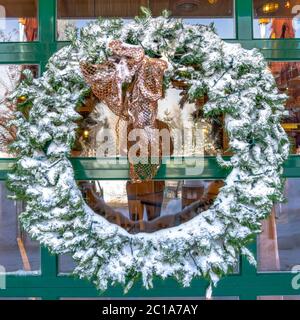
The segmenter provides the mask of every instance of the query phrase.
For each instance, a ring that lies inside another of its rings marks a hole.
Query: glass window
[[[11,41],[15,42],[32,41],[36,41],[38,38],[38,27],[37,12],[38,0],[0,0],[0,42],[7,42]]]
[[[87,202],[96,213],[104,217],[109,221],[122,227],[132,234],[143,232],[151,233],[159,230],[176,226],[188,221],[205,211],[209,208],[218,194],[219,190],[224,184],[222,180],[167,180],[165,181],[145,181],[137,183],[124,181],[80,181],[79,186]]]
[[[7,148],[8,144],[14,140],[16,133],[16,128],[9,126],[9,121],[12,119],[15,106],[12,105],[6,100],[6,96],[12,92],[20,82],[23,78],[22,72],[26,69],[30,69],[32,72],[34,77],[38,77],[39,73],[39,65],[14,65],[0,64],[0,146],[1,144],[0,153],[0,158],[14,157],[10,153],[9,155]]]
[[[219,190],[224,184],[222,180],[177,180],[155,181],[148,181],[137,183],[119,180],[120,181],[78,181],[78,184],[87,203],[96,213],[105,218],[111,223],[116,224],[122,227],[132,234],[136,234],[141,232],[151,233],[162,229],[174,227],[190,220],[196,216],[209,209],[219,192]],[[63,255],[59,257],[59,273],[63,274],[72,272],[76,264],[70,255]],[[239,268],[238,264],[233,272],[238,274]]]
[[[5,186],[5,182],[0,182],[0,257],[0,265],[4,268],[6,272],[35,272],[40,270],[40,248],[38,242],[32,241],[22,228],[18,219],[19,214],[24,210],[24,204],[21,202],[12,201],[7,198],[8,192]]]
[[[300,205],[299,201],[300,189],[300,178],[294,179],[287,179],[284,192],[287,202],[285,203],[275,205],[268,220],[265,220],[262,225],[262,233],[259,237],[258,246],[258,271],[291,271],[296,266],[300,266]]]
[[[158,110],[157,119],[155,125],[162,139],[160,143],[165,156],[190,156],[201,157],[204,155],[215,155],[218,153],[228,154],[228,140],[223,125],[223,117],[215,117],[211,119],[204,119],[202,108],[207,98],[200,99],[195,103],[191,103],[185,102],[183,109],[181,103],[182,99],[181,90],[175,88],[171,88],[167,90],[164,98],[158,102]],[[83,105],[77,110],[82,116],[77,133],[77,137],[76,142],[73,147],[72,157],[101,157],[127,156],[132,145],[129,141],[130,137],[139,132],[134,131],[132,126],[110,110],[106,104],[102,103],[91,93],[91,96],[86,99]],[[148,143],[149,148],[153,140],[149,139],[144,143]],[[147,135],[144,134],[145,140]]]
[[[254,38],[272,39],[285,38],[300,38],[300,17],[299,13],[300,9],[300,0],[254,0],[253,2],[254,10],[253,19]]]
[[[66,40],[65,35],[65,30],[68,25],[75,26],[79,28],[83,26],[88,22],[99,17],[121,17],[127,19],[131,19],[139,14],[141,6],[149,7],[154,16],[160,15],[163,10],[167,9],[171,12],[173,16],[184,18],[188,23],[207,24],[214,23],[217,31],[222,38],[235,38],[235,25],[234,4],[234,0],[193,0],[185,1],[179,0],[175,1],[163,0],[165,1],[147,0],[141,0],[137,1],[127,0],[122,1],[116,0],[58,0],[58,11],[57,32],[58,40]]]
[[[155,121],[155,127],[159,129],[159,133],[168,131],[170,137],[167,141],[173,140],[173,151],[170,142],[168,150],[164,155],[173,156],[191,156],[215,155],[219,153],[228,154],[228,140],[224,130],[222,117],[207,120],[203,119],[203,105],[208,100],[206,96],[192,104],[187,103],[186,96],[182,95],[182,83],[173,82],[173,88],[168,89],[164,99],[159,100],[157,121]],[[134,130],[129,130],[130,124],[114,113],[91,93],[84,103],[78,110],[82,117],[77,134],[77,138],[71,154],[75,157],[102,157],[127,156],[129,149],[128,136]],[[82,2],[74,1],[70,2],[61,0],[58,4],[58,22],[61,26],[57,27],[59,35],[63,32],[67,22],[77,26],[81,26],[86,22],[86,18],[102,15],[108,17],[120,15],[126,18],[132,17],[138,13],[141,4],[145,5],[144,0],[140,3],[129,1],[118,2],[104,1],[90,1]],[[202,23],[202,19],[209,19],[213,16],[222,19],[230,13],[233,14],[233,1],[195,1],[190,2],[184,1],[171,2],[167,1],[146,1],[155,16],[165,9],[170,9],[174,16],[180,16],[195,23]],[[103,147],[110,149],[104,153]],[[200,11],[200,2],[204,5]],[[149,139],[148,145],[154,141]],[[195,10],[190,10],[191,6]]]
[[[215,26],[217,32],[221,37],[226,39],[231,38],[235,38],[235,25],[234,0],[178,0],[174,1],[164,0],[150,0],[150,8],[152,11],[154,16],[160,15],[164,9],[168,9],[174,17],[182,17],[187,23],[208,25],[212,22]]]
[[[58,271],[60,275],[71,273],[72,273],[76,266],[76,264],[71,255],[67,254],[63,254],[65,255],[60,255],[58,261]]]
[[[118,180],[120,181],[79,181],[78,184],[88,205],[99,215],[106,218],[111,223],[116,224],[122,227],[132,234],[143,232],[151,233],[162,229],[174,227],[190,220],[203,212],[209,208],[218,194],[219,190],[224,184],[222,180],[177,180],[155,181],[146,181],[138,183],[134,183]],[[59,273],[65,273],[71,272],[74,268],[75,264],[70,255],[65,255],[60,257],[59,262]],[[237,265],[234,272],[238,274],[239,270]]]
[[[167,181],[150,181],[138,183],[132,183],[124,181],[82,181],[78,182],[85,199],[92,209],[98,214],[104,217],[110,222],[118,225],[124,228],[130,233],[135,234],[141,232],[151,233],[166,228],[174,227],[191,219],[202,212],[208,209],[216,197],[220,188],[224,185],[222,180],[169,180]],[[74,268],[75,264],[70,255],[65,255],[60,257],[59,262],[59,273],[65,273],[71,272]],[[197,213],[194,208],[198,201]]]
[[[66,40],[65,31],[68,26],[72,26],[80,28],[87,24],[90,21],[94,20],[99,17],[109,17],[107,18],[121,17],[127,19],[131,19],[139,14],[139,10],[140,6],[148,6],[148,1],[142,0],[138,1],[126,0],[123,1],[115,0],[58,0],[57,27],[57,34],[58,40]]]
[[[288,94],[288,99],[286,103],[286,108],[289,112],[289,116],[284,118],[282,125],[288,134],[290,140],[291,146],[290,152],[293,154],[300,154],[300,62],[269,62],[269,67],[273,74],[280,92]]]

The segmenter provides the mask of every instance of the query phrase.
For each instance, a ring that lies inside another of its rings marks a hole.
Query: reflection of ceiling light
[[[270,23],[270,19],[268,18],[260,18],[259,20],[259,24],[266,24]]]
[[[265,3],[262,7],[262,11],[265,13],[272,13],[276,12],[279,8],[279,3],[273,2],[268,2],[270,3]]]
[[[83,132],[83,136],[86,140],[89,136],[89,131],[88,130],[84,130]]]
[[[285,8],[289,9],[291,5],[290,1],[286,1],[285,6]]]
[[[217,0],[208,0],[208,2],[212,5],[217,3],[219,1]]]
[[[176,8],[177,10],[190,11],[194,10],[198,8],[198,3],[195,1],[179,1],[179,2],[176,6]]]

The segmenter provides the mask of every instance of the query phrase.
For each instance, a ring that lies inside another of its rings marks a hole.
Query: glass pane
[[[79,181],[78,183],[86,201],[93,210],[98,214],[104,217],[109,221],[122,227],[132,234],[143,232],[151,233],[162,229],[172,227],[190,220],[197,215],[208,209],[218,194],[219,188],[223,186],[223,180],[200,180],[196,181],[188,180],[171,180],[167,181],[150,181],[138,183],[132,183],[125,181]],[[64,255],[59,258],[59,273],[66,273],[70,272],[75,268],[75,263],[69,255]],[[197,212],[193,210],[198,200],[199,203]]]
[[[30,41],[34,41],[38,40],[38,27],[37,12],[38,0],[0,0],[0,42],[7,42],[11,41],[16,42]]]
[[[110,18],[121,17],[127,19],[131,19],[139,14],[139,10],[140,6],[148,6],[148,0],[138,0],[140,1],[126,0],[122,1],[116,0],[58,0],[57,25],[57,36],[58,40],[66,40],[65,33],[67,26],[72,26],[80,28],[87,24],[90,21],[94,20],[99,17],[106,17]]]
[[[190,103],[184,102],[184,108],[181,104],[182,100],[181,89],[171,88],[166,91],[165,97],[158,102],[158,113],[155,122],[155,127],[162,138],[161,145],[161,149],[165,156],[194,156],[201,157],[204,155],[215,155],[218,153],[228,154],[228,140],[223,125],[223,117],[217,117],[209,119],[203,119],[203,105],[207,101],[206,96],[194,103]],[[101,158],[106,157],[127,156],[133,144],[129,142],[130,135],[135,133],[132,126],[110,110],[104,103],[100,103],[98,99],[92,94],[77,111],[82,115],[77,134],[76,142],[73,148],[72,156],[77,157],[96,157]],[[144,142],[149,145],[154,141],[150,139]],[[143,129],[145,138],[149,137],[145,129]],[[135,139],[130,141],[138,142]]]
[[[296,179],[287,179],[284,192],[287,202],[282,204],[275,205],[272,211],[271,217],[267,220],[263,222],[262,229],[262,233],[259,237],[258,246],[258,271],[291,271],[295,266],[300,265],[300,204],[299,200],[300,188],[300,178]]]
[[[205,211],[211,206],[218,194],[220,189],[224,184],[222,180],[177,180],[155,181],[148,181],[137,183],[119,180],[117,181],[78,181],[78,184],[87,203],[96,213],[105,218],[111,223],[116,224],[122,227],[132,234],[136,234],[140,232],[151,233],[162,229],[174,227],[186,222]],[[59,257],[59,273],[69,273],[73,271],[76,264],[70,255],[64,255]],[[233,273],[239,273],[239,264],[234,268]]]
[[[121,226],[129,232],[135,234],[141,232],[146,232],[151,233],[166,228],[174,227],[190,220],[210,207],[217,195],[220,188],[224,185],[222,180],[169,180],[165,181],[145,181],[137,183],[122,181],[80,181],[79,185],[87,202],[94,211],[105,218],[112,223]]]
[[[280,92],[288,94],[288,99],[286,103],[286,108],[289,112],[289,116],[283,119],[283,126],[287,133],[290,139],[291,147],[290,152],[294,154],[300,154],[300,62],[269,62],[269,67],[273,74]]]
[[[32,241],[22,229],[18,220],[18,215],[23,211],[24,207],[23,203],[10,200],[7,198],[8,192],[5,186],[5,182],[0,182],[0,260],[0,265],[4,267],[6,272],[30,272],[40,270],[40,249],[39,245],[36,241]]]
[[[74,269],[76,265],[75,261],[74,261],[70,255],[62,255],[60,256],[58,261],[59,265],[59,274],[64,274],[71,273]]]
[[[217,33],[223,38],[227,39],[230,38],[235,38],[235,25],[234,2],[233,0],[190,0],[186,1],[182,0],[171,1],[167,0],[150,0],[150,7],[154,16],[160,15],[164,9],[168,9],[174,17],[182,17],[187,23],[209,25],[211,22],[215,25]]]
[[[139,14],[141,6],[149,7],[154,16],[160,15],[164,9],[170,10],[175,17],[183,17],[187,22],[207,25],[213,22],[219,35],[224,38],[235,38],[234,0],[212,0],[184,1],[180,0],[174,1],[138,0],[140,1],[126,0],[122,1],[116,0],[58,0],[58,11],[57,32],[58,40],[66,40],[65,35],[65,30],[68,25],[75,26],[79,28],[84,26],[87,22],[100,17],[121,17],[127,19],[131,19]]]
[[[254,10],[254,15],[253,13],[254,20],[253,22],[254,38],[274,39],[281,38],[300,38],[300,19],[298,14],[299,10],[300,0],[279,0],[275,1],[257,0],[253,0]]]
[[[23,78],[22,72],[26,69],[30,69],[35,77],[38,77],[39,73],[39,65],[28,65],[4,64],[0,65],[0,124],[0,158],[14,157],[10,153],[9,155],[6,147],[9,143],[13,141],[16,132],[16,128],[9,126],[9,122],[12,118],[14,109],[15,107],[6,101],[6,95],[11,93],[16,87]]]

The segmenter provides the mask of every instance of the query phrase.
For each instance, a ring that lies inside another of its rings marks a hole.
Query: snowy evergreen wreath
[[[137,279],[142,278],[145,288],[152,287],[153,277],[174,277],[186,287],[194,277],[205,277],[211,285],[216,285],[221,276],[230,273],[236,265],[241,253],[247,256],[252,264],[256,261],[246,247],[260,231],[261,221],[270,214],[274,202],[282,200],[283,179],[281,178],[283,161],[288,157],[289,147],[288,138],[279,123],[284,113],[285,95],[279,94],[272,76],[258,50],[245,50],[238,44],[230,44],[223,41],[216,35],[212,27],[183,24],[182,20],[169,18],[167,14],[154,19],[147,13],[131,22],[125,24],[120,20],[101,20],[91,23],[79,32],[69,32],[70,44],[53,55],[49,61],[47,70],[40,79],[35,79],[26,71],[26,78],[10,97],[17,107],[12,124],[17,127],[17,138],[10,148],[19,157],[13,173],[9,175],[9,188],[15,192],[15,199],[25,200],[27,204],[26,210],[20,217],[23,226],[28,233],[55,254],[71,254],[77,263],[75,274],[93,281],[99,290],[106,290],[109,284],[122,283],[127,291]],[[187,82],[189,101],[194,101],[206,94],[209,100],[204,107],[206,117],[224,115],[226,128],[230,141],[230,147],[234,154],[230,161],[225,162],[219,157],[219,165],[232,168],[217,198],[211,208],[182,225],[148,234],[142,233],[132,235],[93,212],[85,202],[75,180],[72,166],[68,157],[75,139],[76,121],[80,118],[75,108],[81,104],[90,89],[85,82],[80,70],[79,62],[102,63],[111,55],[106,44],[113,39],[119,39],[128,44],[142,46],[149,57],[167,57],[169,64],[165,77],[166,86],[171,86],[170,79]]]

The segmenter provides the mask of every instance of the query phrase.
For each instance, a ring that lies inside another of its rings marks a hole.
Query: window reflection
[[[133,183],[129,181],[79,181],[78,184],[88,205],[93,209],[95,213],[105,217],[109,222],[120,226],[132,234],[136,234],[140,232],[150,233],[164,229],[177,226],[189,221],[210,208],[224,184],[223,180],[167,180],[165,181],[147,181],[139,183]],[[59,269],[61,273],[67,273],[73,271],[76,264],[69,255],[60,256]],[[239,264],[233,269],[233,273],[239,273]]]
[[[259,237],[258,246],[258,271],[291,271],[294,266],[300,264],[300,206],[299,202],[300,188],[300,179],[288,179],[285,186],[285,195],[287,202],[282,204],[278,204],[274,206],[272,213],[269,219],[264,221],[262,227],[262,233]]]
[[[73,272],[76,266],[76,262],[75,262],[70,254],[65,254],[63,255],[59,255],[58,258],[58,270],[60,275],[67,274]]]
[[[62,0],[58,0],[58,12],[57,31],[58,40],[66,40],[65,31],[68,25],[75,26],[79,28],[83,27],[87,22],[100,17],[121,17],[127,19],[131,19],[139,14],[141,6],[149,7],[154,16],[160,15],[165,8],[171,11],[173,16],[184,18],[188,23],[197,24],[209,24],[213,22],[219,35],[224,38],[235,38],[234,0],[191,0],[187,1],[179,0],[173,1],[165,0],[161,1],[151,0],[141,0],[137,1],[127,0],[122,1],[114,0]]]
[[[37,10],[38,0],[0,0],[0,42],[7,42],[14,41],[12,42],[35,41],[38,39],[38,31]]]
[[[190,1],[182,0],[173,1],[165,0],[151,0],[150,3],[150,7],[154,15],[155,16],[160,15],[164,9],[168,9],[174,17],[182,17],[187,23],[194,24],[201,24],[206,25],[213,23],[217,32],[221,37],[226,39],[231,38],[235,38],[235,25],[234,2],[233,0],[188,0]]]
[[[136,184],[124,181],[79,181],[78,183],[86,201],[93,210],[98,214],[104,217],[110,222],[118,225],[124,228],[130,233],[135,234],[141,232],[148,232],[148,233],[175,226],[188,221],[197,215],[209,208],[218,194],[219,190],[223,185],[223,180],[171,180],[167,181],[152,181]],[[70,255],[63,255],[59,257],[59,273],[63,274],[72,272],[77,265]],[[198,212],[190,211],[197,202],[201,203],[197,206]],[[234,273],[239,273],[239,266],[234,269]]]
[[[8,192],[5,186],[5,182],[0,182],[0,256],[0,263],[6,270],[6,272],[14,272],[21,271],[30,272],[40,270],[40,249],[39,245],[36,241],[32,241],[22,228],[18,220],[18,216],[24,209],[24,204],[21,202],[12,201],[7,198]]]
[[[206,99],[200,99],[195,103],[185,103],[183,108],[181,107],[182,91],[175,88],[171,88],[166,91],[165,98],[158,102],[158,113],[157,118],[159,121],[158,129],[160,134],[168,133],[168,137],[162,138],[164,143],[164,155],[169,156],[194,156],[201,157],[204,155],[215,155],[218,153],[226,154],[228,147],[228,142],[223,125],[223,121],[222,117],[215,117],[212,119],[204,119],[203,114],[203,109]],[[98,99],[92,94],[77,111],[82,115],[77,134],[76,144],[73,147],[72,156],[77,157],[104,157],[127,156],[131,146],[128,140],[129,135],[132,131],[129,122],[123,120],[112,112],[104,103],[100,103]],[[173,143],[166,143],[171,140]]]
[[[270,62],[269,67],[273,74],[280,92],[287,94],[289,98],[286,103],[286,108],[289,112],[289,115],[283,119],[283,126],[289,136],[291,145],[291,153],[295,154],[300,154],[300,62]]]
[[[223,184],[222,180],[170,180],[166,181],[145,181],[138,183],[122,181],[80,181],[79,184],[85,199],[89,205],[95,212],[104,217],[110,222],[119,225],[131,233],[147,232],[149,233],[179,225],[190,220],[202,212],[206,211],[212,204]]]
[[[300,16],[298,15],[300,2],[299,0],[275,0],[277,1],[269,0],[253,0],[254,10],[254,37],[257,38],[273,39],[282,38],[300,38]]]

